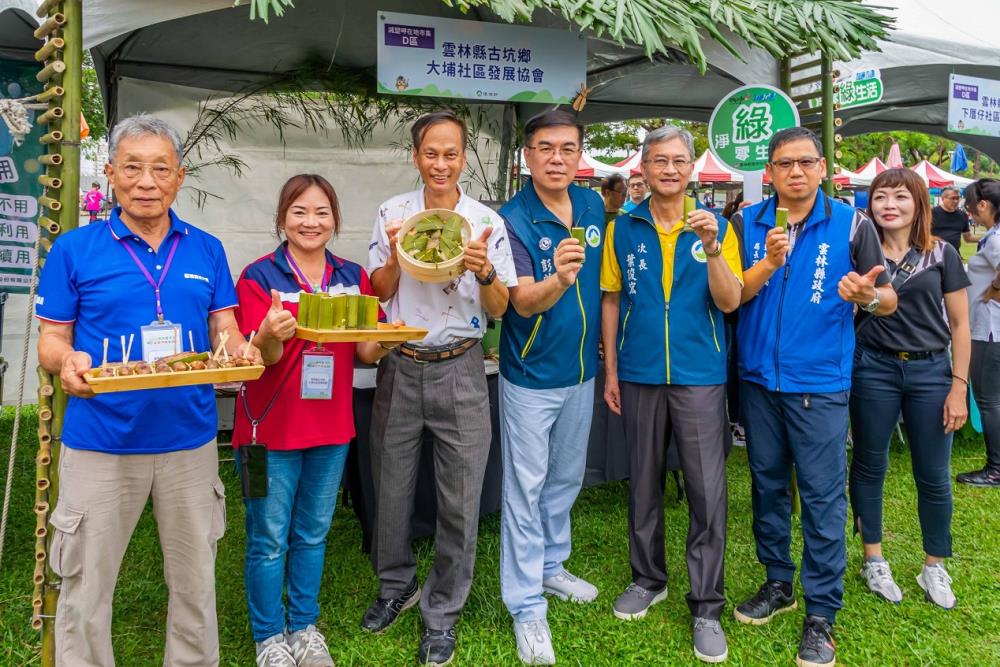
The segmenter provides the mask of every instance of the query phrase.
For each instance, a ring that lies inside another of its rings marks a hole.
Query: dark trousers
[[[434,462],[437,510],[434,564],[424,584],[420,607],[426,627],[443,630],[455,624],[471,588],[476,552],[480,497],[491,439],[490,413],[481,346],[477,345],[457,358],[431,363],[419,363],[395,351],[382,360],[378,369],[371,428],[372,473],[375,487],[376,523],[372,551],[373,566],[380,581],[380,597],[399,597],[416,574],[416,561],[412,551],[410,531],[422,438],[425,427],[434,435]]]
[[[741,385],[741,396],[752,481],[753,526],[759,561],[765,566],[768,578],[788,582],[793,580],[795,566],[790,557],[791,513],[790,479],[794,464],[801,503],[804,544],[800,576],[808,613],[823,616],[832,622],[842,605],[843,577],[846,567],[845,533],[846,515],[846,440],[848,424],[848,392],[807,394],[770,391],[758,384],[744,381]]]
[[[865,544],[882,543],[883,484],[888,464],[889,443],[901,410],[911,453],[912,470],[917,489],[919,517],[925,554],[938,557],[950,557],[952,553],[951,523],[953,510],[950,465],[953,435],[945,433],[943,423],[944,404],[952,385],[951,364],[946,351],[925,360],[903,361],[874,350],[859,348],[855,353],[850,404],[853,444],[849,486],[852,511]]]
[[[724,562],[727,514],[727,492],[724,444],[729,433],[725,407],[725,385],[698,386],[649,385],[621,382],[622,414],[630,456],[629,515],[630,553],[633,581],[647,590],[661,591],[667,583],[665,560],[663,501],[668,443],[672,440],[677,444],[689,507],[689,526],[686,549],[686,558],[691,588],[686,598],[692,616],[719,619],[724,605]]]
[[[972,340],[972,345],[970,369],[970,379],[974,395],[981,417],[987,455],[987,466],[1000,470],[1000,342],[989,342]]]

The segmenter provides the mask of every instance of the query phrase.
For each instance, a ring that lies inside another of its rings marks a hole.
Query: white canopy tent
[[[930,188],[937,188],[951,186],[962,188],[975,181],[973,179],[954,174],[937,167],[926,160],[923,160],[909,168],[919,175]]]
[[[948,74],[957,73],[1000,81],[1000,35],[995,28],[1000,22],[1000,2],[975,0],[951,0],[945,4],[927,0],[865,0],[869,4],[896,8],[897,23],[889,41],[880,42],[881,52],[870,52],[855,60],[834,64],[843,75],[870,68],[879,68],[884,86],[884,97],[879,103],[844,109],[837,114],[845,119],[840,132],[848,135],[879,131],[906,130],[945,136],[1000,160],[1000,138],[947,133]]]

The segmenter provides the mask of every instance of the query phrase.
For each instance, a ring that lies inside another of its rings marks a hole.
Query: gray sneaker
[[[917,576],[917,582],[924,591],[926,599],[947,610],[954,608],[956,600],[951,588],[952,580],[941,563],[931,565],[924,565],[921,574]]]
[[[256,667],[297,667],[296,662],[286,641],[284,635],[279,634],[271,637],[263,641],[256,644]]]
[[[613,611],[616,617],[623,620],[636,620],[644,617],[651,606],[667,598],[667,586],[660,591],[650,591],[632,582],[615,601]]]
[[[525,665],[553,665],[556,661],[551,639],[551,632],[545,619],[522,622],[514,622],[514,632],[516,640],[519,658]]]
[[[598,596],[598,588],[563,569],[555,575],[543,580],[543,592],[552,594],[561,599],[581,603],[590,603]]]
[[[726,638],[719,621],[695,616],[693,620],[693,647],[695,656],[701,661],[711,663],[719,663],[725,661],[728,655],[728,650]]]
[[[893,578],[889,564],[882,558],[866,560],[861,568],[860,573],[870,591],[889,602],[896,604],[901,602],[903,594]]]
[[[318,631],[314,625],[309,625],[305,629],[289,634],[288,639],[292,655],[296,662],[297,667],[335,667],[324,636]]]

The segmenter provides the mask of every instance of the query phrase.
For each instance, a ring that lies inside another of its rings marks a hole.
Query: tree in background
[[[586,148],[596,154],[595,158],[608,163],[614,163],[634,153],[642,145],[639,137],[652,130],[667,124],[672,124],[690,131],[694,137],[696,156],[708,149],[707,124],[698,122],[672,119],[642,119],[617,122],[593,124],[588,126],[585,144]]]

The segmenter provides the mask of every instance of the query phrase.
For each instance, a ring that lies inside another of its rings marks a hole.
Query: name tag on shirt
[[[150,324],[140,328],[142,348],[142,357],[144,361],[148,362],[180,352],[182,348],[182,328],[180,324],[175,324],[168,321],[155,321]]]
[[[303,352],[300,395],[302,399],[313,400],[332,399],[334,361],[333,352],[325,350],[311,350]]]

